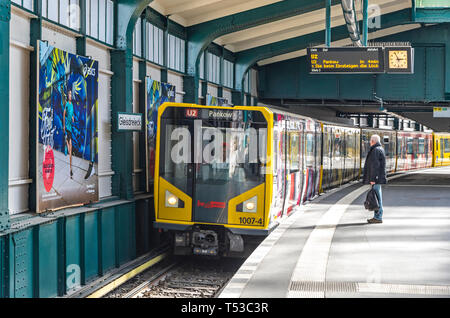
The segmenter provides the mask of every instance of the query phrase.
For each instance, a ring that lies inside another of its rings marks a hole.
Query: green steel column
[[[38,77],[38,40],[42,40],[42,23],[41,12],[42,10],[41,1],[35,0],[34,4],[35,12],[38,17],[30,19],[30,45],[35,49],[30,52],[30,68],[29,97],[29,149],[33,151],[29,151],[29,176],[34,180],[36,177],[37,169],[36,165],[37,163],[36,151],[37,135],[36,119],[37,113],[37,103],[38,89],[37,85]],[[29,204],[29,209],[33,212],[36,208],[36,182],[33,182],[29,188],[29,196],[28,200]]]
[[[4,146],[0,149],[0,232],[9,229],[10,225],[10,219],[8,209],[8,190],[9,168],[9,84],[9,68],[10,54],[9,49],[11,5],[9,0],[0,0],[0,85],[0,144]]]
[[[80,20],[80,32],[82,36],[76,38],[76,53],[79,55],[86,56],[86,36],[87,32],[86,27],[86,19],[82,18]],[[80,12],[80,16],[82,17],[86,17],[86,3],[85,1],[81,1],[79,2]]]
[[[368,40],[368,0],[363,0],[363,46],[367,46]]]
[[[145,31],[146,31],[146,23],[142,23],[141,37],[142,41],[143,53],[144,60],[139,61],[139,80],[141,81],[139,84],[139,112],[145,116],[146,100],[146,89],[147,91],[146,82],[147,63],[144,57],[147,57],[147,39]],[[145,128],[139,133],[139,168],[143,169],[140,174],[139,181],[139,189],[146,189],[146,153],[144,150],[146,149]]]
[[[325,0],[326,2],[325,6],[326,8],[326,28],[325,41],[325,45],[328,47],[330,47],[331,43],[331,0]]]
[[[118,112],[133,112],[132,104],[133,100],[133,57],[132,53],[133,35],[134,28],[138,19],[147,6],[153,1],[150,0],[118,0],[115,6],[115,45],[116,49],[111,51],[111,66],[114,73],[111,84],[112,98],[111,108],[112,116],[112,168],[114,172],[112,190],[114,195],[119,196],[124,199],[133,199],[133,184],[132,180],[133,166],[133,147],[132,132],[117,132],[117,120]]]
[[[219,75],[220,73],[219,80],[220,81],[217,92],[217,97],[223,97],[223,93],[224,77],[224,53],[225,49],[223,45],[222,47],[220,59],[220,60]]]
[[[246,95],[246,105],[248,106],[252,106],[251,103],[251,97],[252,97],[250,93],[249,93],[247,94]]]
[[[168,75],[169,59],[168,52],[169,32],[169,27],[170,21],[169,16],[166,16],[166,22],[163,39],[163,67],[161,70],[161,82],[163,82],[167,83],[168,81]]]
[[[130,36],[129,47],[125,50],[115,50],[111,51],[111,60],[112,70],[114,73],[111,84],[112,98],[111,110],[112,114],[112,168],[115,173],[113,176],[113,185],[112,187],[113,195],[117,195],[124,199],[131,199],[133,195],[132,175],[133,169],[133,147],[132,132],[118,132],[117,129],[118,112],[125,112],[132,113],[133,89],[132,85],[133,73],[132,66],[133,62],[132,49],[132,39]]]
[[[201,95],[203,98],[203,105],[206,105],[207,100],[208,86],[208,77],[209,71],[208,62],[208,58],[207,54],[208,50],[205,50],[204,53],[203,64],[204,76],[204,80],[201,84]],[[200,102],[198,98],[197,99],[194,103],[198,103]],[[196,91],[197,93],[198,91],[198,87]],[[199,74],[198,72],[198,76],[199,78]]]
[[[447,42],[445,46],[445,68],[446,66],[445,75],[445,98],[446,100],[450,100],[450,38],[447,38]]]

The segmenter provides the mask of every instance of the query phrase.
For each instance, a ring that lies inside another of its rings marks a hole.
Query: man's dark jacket
[[[386,168],[385,170],[386,164],[385,153],[380,143],[377,143],[371,147],[367,155],[364,167],[363,178],[363,184],[369,184],[370,182],[374,182],[377,184],[387,184],[386,173]]]

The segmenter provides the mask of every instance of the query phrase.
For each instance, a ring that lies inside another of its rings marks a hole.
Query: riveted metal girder
[[[187,31],[188,37],[187,64],[187,70],[190,86],[194,86],[194,94],[187,96],[191,99],[186,102],[197,102],[198,98],[199,76],[199,63],[201,54],[213,40],[223,35],[264,24],[298,15],[323,8],[325,7],[325,0],[305,0],[301,1],[295,0],[285,0],[273,4],[264,6],[250,10],[209,21],[189,27]],[[340,0],[332,0],[332,5],[340,3]]]
[[[305,49],[312,43],[324,43],[325,35],[325,30],[277,42],[254,48],[236,53],[236,67],[235,76],[236,84],[235,89],[242,92],[245,73],[257,62],[261,60],[284,54],[300,50]],[[383,29],[403,24],[411,23],[411,10],[408,9],[403,10],[388,14],[382,16],[382,22],[381,29]],[[333,28],[332,29],[332,37],[333,41],[341,40],[348,37],[348,32],[347,27],[345,25]],[[380,29],[373,29],[372,31],[379,31]]]
[[[118,0],[115,9],[116,11],[115,18],[116,16],[115,31],[116,36],[115,41],[115,45],[117,49],[125,50],[127,48],[132,48],[127,44],[132,43],[132,36],[136,22],[139,17],[143,11],[153,0]]]

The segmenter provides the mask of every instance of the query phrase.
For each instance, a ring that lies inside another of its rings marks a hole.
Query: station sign
[[[138,113],[125,113],[119,112],[117,118],[117,131],[121,132],[124,131],[141,131],[143,126],[143,115]]]
[[[414,49],[410,46],[382,47],[347,47],[325,48],[307,48],[307,55],[310,68],[310,74],[370,74],[382,73],[396,74],[394,73],[411,74],[414,72]]]
[[[450,118],[450,107],[434,107],[433,110],[433,117],[436,118]]]

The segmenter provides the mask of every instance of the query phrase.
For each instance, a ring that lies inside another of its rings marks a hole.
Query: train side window
[[[407,154],[413,154],[414,150],[413,152],[413,139],[412,137],[408,137],[407,140]]]
[[[419,138],[418,145],[418,153],[421,154],[425,154],[425,139],[423,138]]]
[[[298,133],[291,133],[290,136],[290,168],[291,172],[298,171],[300,166],[300,150],[299,152],[300,144],[300,137]]]
[[[446,153],[450,153],[450,138],[449,140],[448,138],[444,140],[444,152]]]
[[[385,154],[388,158],[390,154],[390,140],[389,136],[383,136],[383,139]]]
[[[275,130],[274,129],[273,138],[274,143],[273,148],[274,148],[273,161],[274,159],[273,168],[273,172],[274,176],[277,176],[278,172],[278,163],[279,159],[278,157],[280,154],[280,147],[279,142],[280,142],[279,138],[280,134],[279,131]]]
[[[306,163],[307,167],[312,167],[314,164],[314,154],[315,142],[314,137],[312,133],[307,133],[306,138]]]

